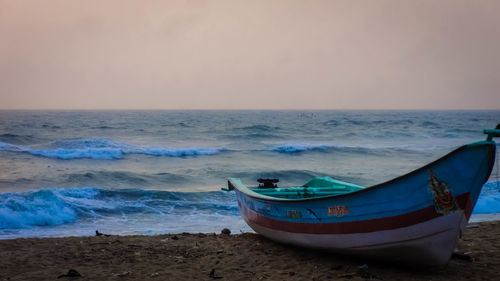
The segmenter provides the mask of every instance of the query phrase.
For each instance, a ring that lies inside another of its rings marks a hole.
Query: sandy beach
[[[151,236],[101,236],[31,239],[0,240],[0,280],[55,280],[105,280],[210,280],[214,279],[233,280],[496,280],[500,273],[500,244],[497,240],[500,234],[500,221],[474,224],[468,227],[459,243],[456,251],[466,255],[456,255],[445,268],[429,268],[349,257],[279,244],[252,233],[232,234],[175,234]],[[75,270],[82,276],[74,277],[65,276],[71,268]]]

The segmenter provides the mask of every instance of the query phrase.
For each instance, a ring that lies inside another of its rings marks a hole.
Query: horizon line
[[[436,108],[428,109],[418,108],[406,109],[384,108],[379,109],[363,108],[347,108],[343,109],[339,108],[324,109],[306,108],[289,108],[285,109],[257,108],[240,108],[236,109],[232,108],[210,109],[202,108],[179,109],[169,108],[99,108],[92,109],[86,108],[13,108],[0,108],[0,111],[500,111],[500,108],[465,109],[463,108],[441,109]]]

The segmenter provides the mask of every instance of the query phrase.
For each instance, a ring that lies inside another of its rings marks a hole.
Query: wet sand
[[[500,280],[500,221],[473,224],[478,227],[467,228],[457,248],[457,252],[468,254],[453,258],[445,268],[422,267],[363,259],[316,251],[279,244],[268,240],[256,234],[247,233],[234,235],[214,234],[186,234],[147,236],[100,236],[57,238],[0,240],[0,280],[215,280],[410,280]],[[83,276],[79,277],[60,276],[68,273],[71,268]]]

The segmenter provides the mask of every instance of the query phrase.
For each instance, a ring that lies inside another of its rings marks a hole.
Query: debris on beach
[[[111,275],[117,277],[122,277],[131,275],[133,273],[130,271],[123,271],[125,272],[114,274]]]
[[[474,261],[474,260],[470,254],[472,254],[472,252],[454,252],[452,255],[452,259],[458,259],[467,261],[471,262]]]
[[[219,279],[224,278],[220,276],[216,276],[215,274],[215,270],[214,268],[210,271],[209,276],[210,277],[214,279]]]
[[[82,276],[78,271],[74,269],[70,269],[67,274],[60,275],[56,278],[59,279],[65,277],[80,277]]]
[[[464,227],[469,228],[477,228],[480,226],[476,224],[469,224]]]
[[[102,233],[97,230],[96,231],[95,237],[96,236],[103,236],[107,237],[112,236],[110,234],[106,234]]]

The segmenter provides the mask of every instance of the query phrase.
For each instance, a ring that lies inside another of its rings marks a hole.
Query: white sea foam
[[[306,151],[325,150],[332,147],[333,146],[321,144],[317,144],[295,143],[286,143],[284,144],[278,145],[271,147],[270,146],[270,150],[282,153],[294,153]]]
[[[76,140],[62,140],[43,145],[50,148],[36,148],[28,146],[23,146],[0,142],[0,150],[8,151],[29,153],[33,155],[51,158],[66,159],[76,159],[80,158],[99,159],[120,159],[126,154],[141,154],[155,156],[184,157],[188,156],[209,155],[214,155],[226,150],[224,147],[211,148],[209,147],[193,147],[177,148],[154,146],[156,147],[144,147],[134,146],[129,144],[111,141],[106,139],[80,139]]]
[[[279,144],[268,147],[267,150],[282,153],[297,153],[309,151],[315,151],[328,152],[335,151],[356,153],[357,152],[370,153],[397,151],[422,152],[443,149],[451,149],[455,146],[449,144],[439,145],[419,145],[397,144],[388,145],[372,144],[364,143],[355,145],[351,145],[330,143],[318,143],[296,142],[288,142]]]
[[[74,188],[70,189],[52,188],[51,189],[33,190],[24,192],[0,193],[0,238],[6,238],[32,236],[53,236],[57,228],[61,232],[54,236],[60,236],[69,231],[68,224],[74,229],[72,235],[81,235],[91,227],[105,229],[116,234],[152,234],[183,231],[204,232],[219,231],[213,227],[226,227],[232,225],[221,225],[222,222],[235,222],[234,226],[240,227],[243,225],[237,208],[235,195],[231,193],[217,192],[189,193],[133,189],[115,190],[92,188]],[[84,235],[93,234],[88,232]]]
[[[72,208],[67,205],[65,201],[52,191],[48,190],[39,190],[39,191],[24,193],[8,193],[0,195],[0,229],[7,229],[28,228],[34,226],[44,226],[57,225],[76,221],[76,213]]]

